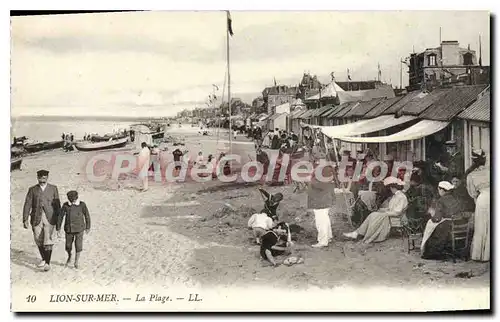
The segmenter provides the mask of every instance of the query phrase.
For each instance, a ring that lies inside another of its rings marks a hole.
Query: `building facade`
[[[463,84],[468,85],[485,84],[489,83],[489,68],[481,66],[475,50],[471,50],[470,47],[466,48],[460,46],[458,41],[442,41],[440,46],[435,48],[429,48],[421,53],[414,53],[410,55],[409,64],[409,82],[408,91],[423,89],[431,90],[435,88],[453,84]]]
[[[266,106],[268,115],[275,114],[274,107],[287,103],[291,103],[295,101],[299,92],[298,91],[298,87],[290,87],[286,85],[276,85],[278,86],[268,87],[263,90],[262,95],[264,102],[264,106]]]

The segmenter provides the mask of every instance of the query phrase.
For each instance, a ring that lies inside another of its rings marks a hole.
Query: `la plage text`
[[[50,302],[53,303],[72,302],[76,303],[83,302],[117,302],[118,300],[116,294],[50,294]]]

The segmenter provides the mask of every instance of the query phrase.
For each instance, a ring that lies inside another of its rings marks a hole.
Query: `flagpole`
[[[228,87],[228,91],[229,123],[229,134],[230,150],[230,154],[232,154],[232,128],[231,113],[232,115],[231,106],[231,87],[230,66],[230,55],[229,36],[230,32],[229,28],[229,24],[225,24],[227,25],[226,35],[227,55],[227,75]],[[229,14],[229,10],[225,13],[227,14],[227,19],[229,20],[230,19]]]

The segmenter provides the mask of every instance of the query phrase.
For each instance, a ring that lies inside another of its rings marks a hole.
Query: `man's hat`
[[[483,157],[485,156],[485,152],[481,149],[476,149],[472,151],[472,157],[475,158]]]
[[[37,175],[38,177],[47,176],[49,175],[49,171],[45,170],[39,170],[38,172],[37,170]]]
[[[454,140],[448,140],[450,141],[446,141],[444,144],[447,146],[454,146],[456,145],[456,141]]]

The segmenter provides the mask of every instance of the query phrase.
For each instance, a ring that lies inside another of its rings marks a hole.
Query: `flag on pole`
[[[347,69],[347,77],[350,82],[351,80],[351,78],[349,69]]]
[[[277,86],[277,82],[274,76],[274,86]]]
[[[232,23],[232,21],[231,16],[229,11],[227,11],[227,28],[230,36],[233,36]]]
[[[481,35],[479,35],[479,62],[478,62],[480,67],[482,67],[482,56],[481,41]]]

